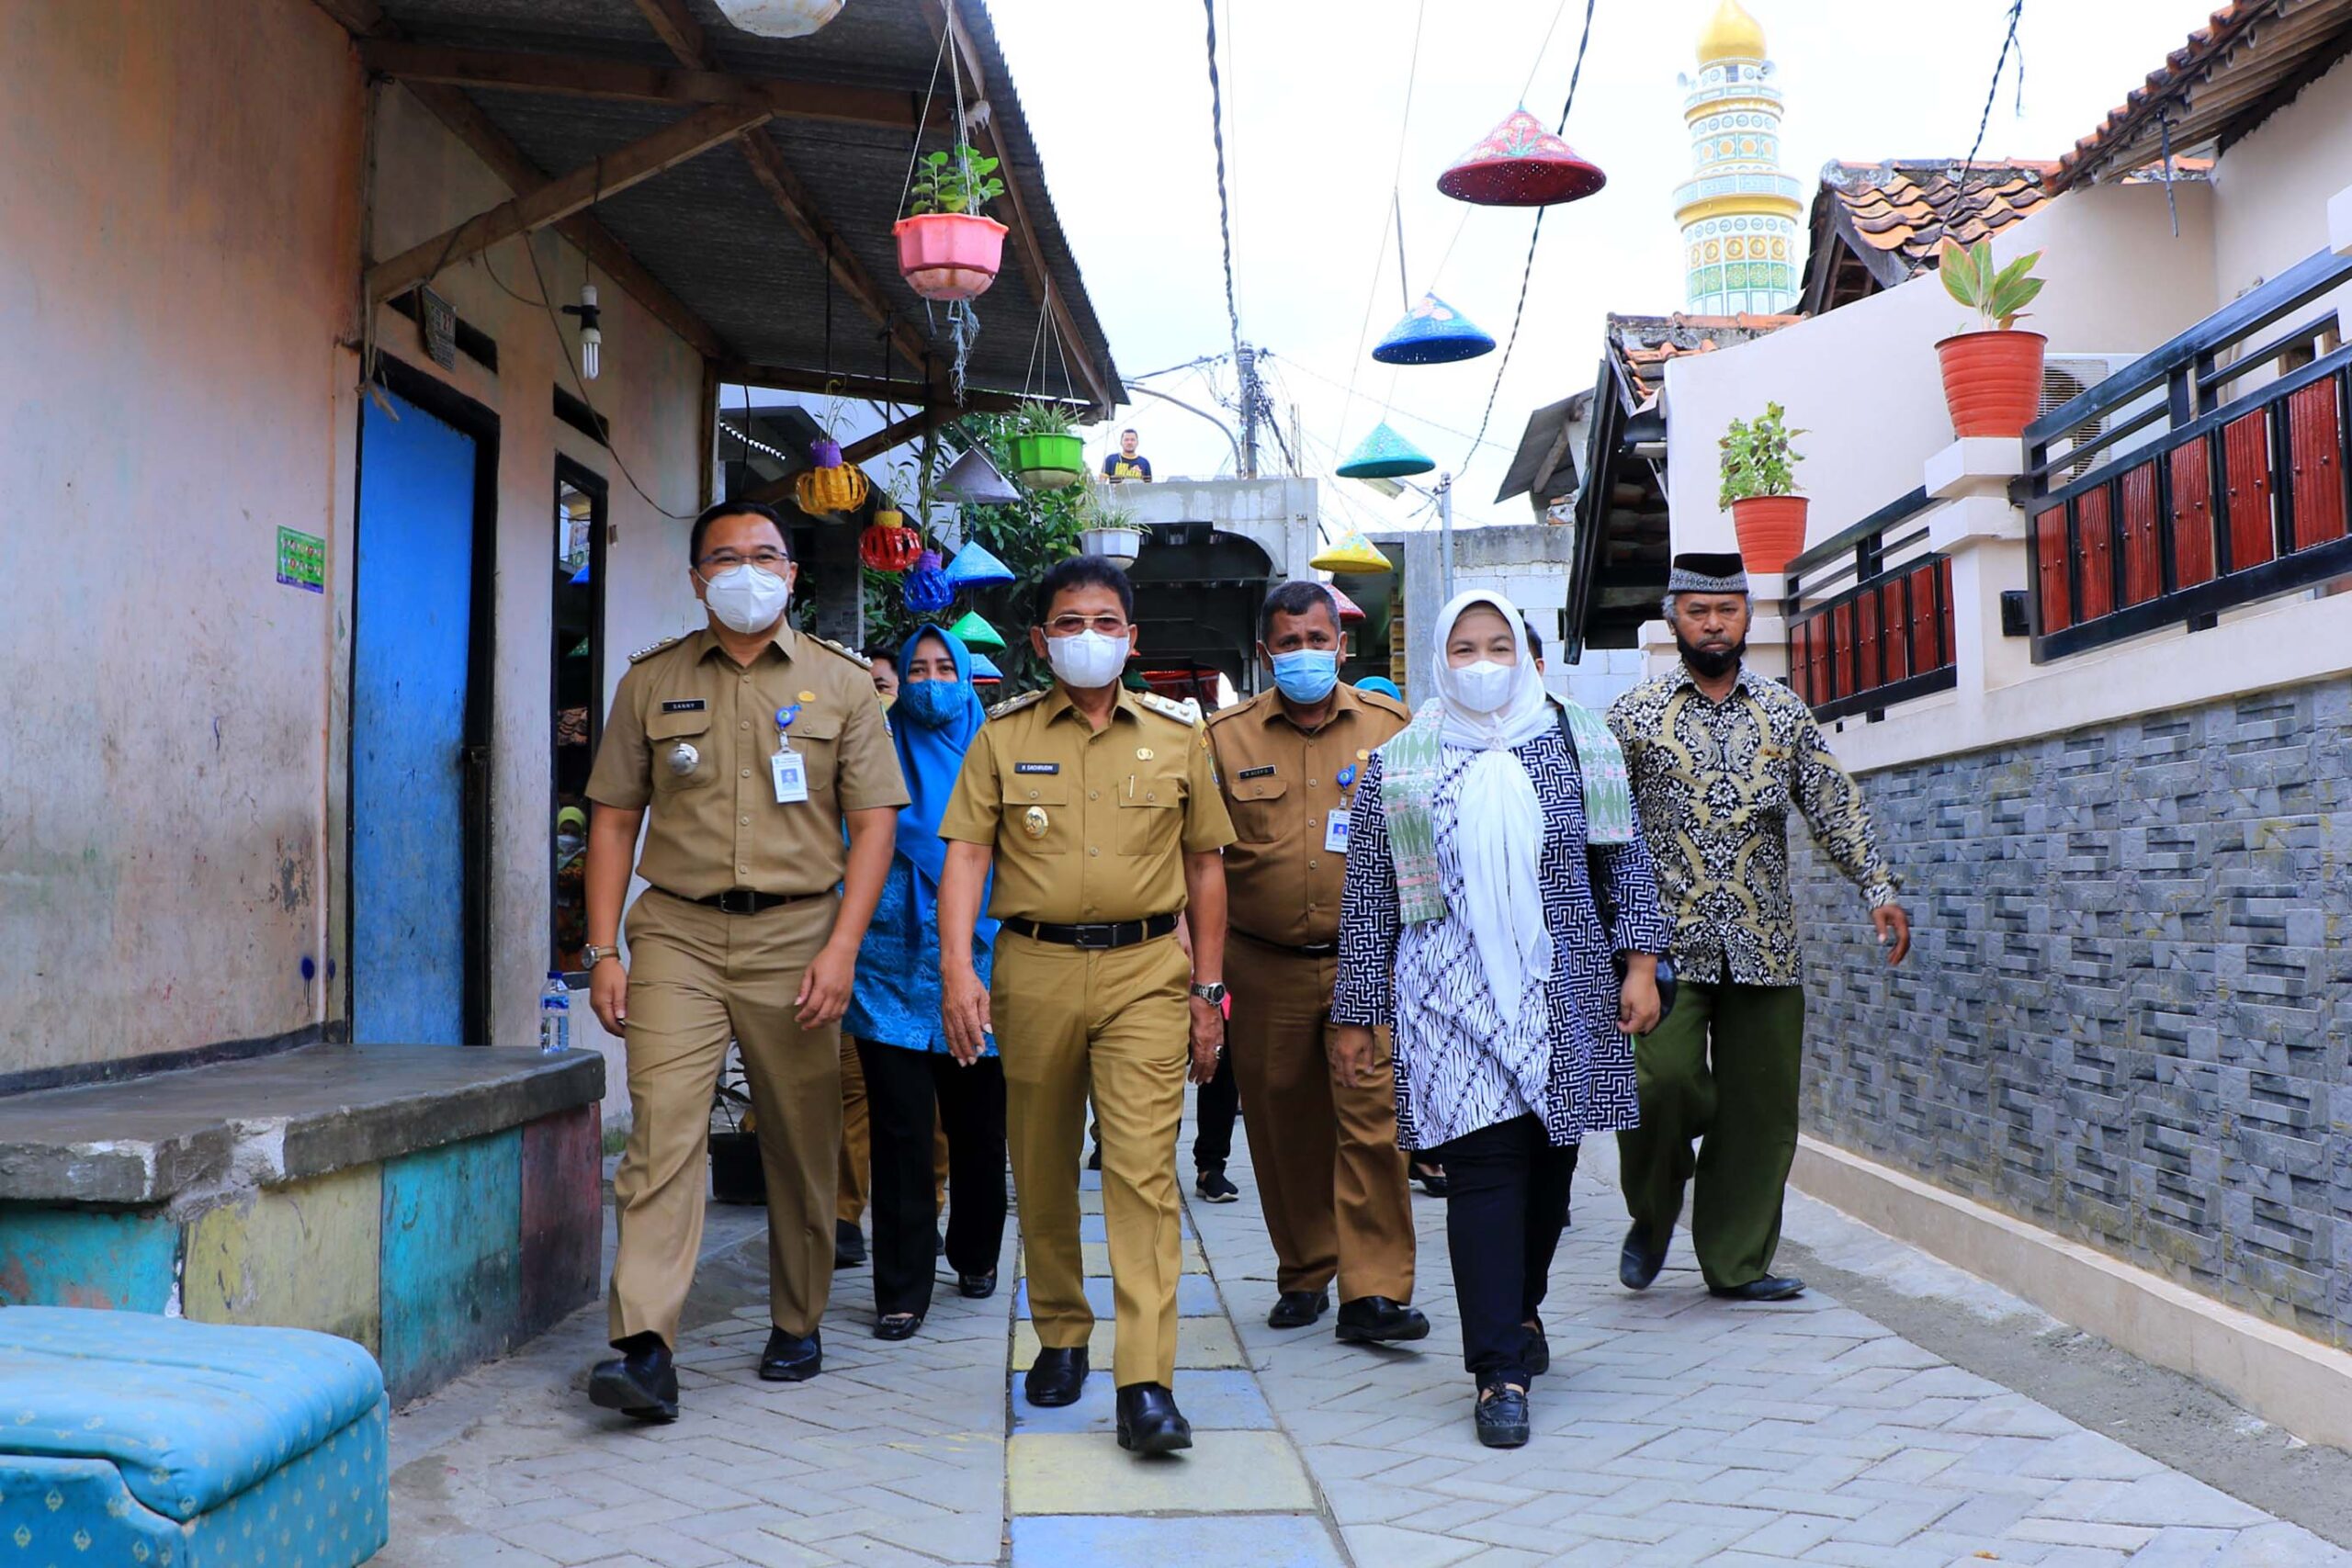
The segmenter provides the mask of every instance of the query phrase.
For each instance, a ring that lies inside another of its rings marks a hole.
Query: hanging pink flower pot
[[[926,213],[900,220],[894,226],[901,273],[919,297],[941,301],[971,300],[988,290],[1001,269],[1006,226],[986,217],[964,213]]]

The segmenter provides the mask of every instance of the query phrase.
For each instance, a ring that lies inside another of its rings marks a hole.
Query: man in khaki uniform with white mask
[[[609,1335],[621,1358],[597,1364],[589,1384],[592,1402],[652,1422],[675,1418],[678,1383],[671,1355],[700,1245],[710,1106],[729,1041],[738,1042],[754,1103],[769,1214],[772,1330],[758,1372],[768,1381],[805,1381],[822,1368],[819,1327],[831,1284],[841,1104],[838,1022],[847,1006],[856,954],[891,862],[897,811],[909,798],[864,660],[792,628],[784,617],[796,571],[777,514],[759,504],[722,502],[697,517],[689,538],[694,592],[709,612],[707,628],[636,654],[616,692],[587,791],[593,805],[586,877],[592,1006],[606,1029],[625,1036],[634,1125],[614,1184],[619,1232],[609,1300]],[[628,967],[615,947],[641,826],[645,843],[635,869],[650,886],[629,911]]]

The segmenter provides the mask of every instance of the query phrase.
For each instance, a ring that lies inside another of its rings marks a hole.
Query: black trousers
[[[986,1055],[968,1066],[959,1066],[951,1055],[860,1041],[859,1058],[867,1087],[872,1144],[872,1262],[878,1314],[925,1314],[931,1304],[936,1265],[938,1213],[933,1165],[934,1116],[949,1145],[950,1218],[945,1238],[947,1261],[958,1273],[985,1273],[995,1269],[1007,1218],[1005,1082],[1001,1061]]]
[[[1448,1179],[1447,1222],[1449,1250],[1463,1332],[1465,1366],[1483,1387],[1497,1382],[1529,1383],[1528,1360],[1536,1335],[1524,1325],[1538,1318],[1559,1236],[1567,1221],[1569,1198],[1578,1149],[1550,1145],[1541,1118],[1531,1114],[1476,1131],[1420,1153],[1419,1158],[1443,1166]]]
[[[1193,1154],[1197,1173],[1223,1172],[1231,1154],[1234,1130],[1239,1109],[1239,1095],[1230,1054],[1220,1058],[1216,1073],[1208,1083],[1198,1087],[1196,1104],[1196,1134]]]

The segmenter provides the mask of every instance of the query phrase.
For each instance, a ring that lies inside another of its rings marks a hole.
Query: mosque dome
[[[1697,56],[1702,66],[1727,60],[1761,61],[1767,57],[1763,29],[1737,0],[1723,0],[1700,38]]]

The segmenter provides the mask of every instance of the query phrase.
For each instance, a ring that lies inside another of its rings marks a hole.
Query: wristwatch
[[[1222,1005],[1227,994],[1227,987],[1221,981],[1195,982],[1190,986],[1191,995],[1214,1006]]]
[[[583,970],[592,972],[606,958],[618,958],[618,947],[600,947],[592,943],[584,945],[582,949]]]

